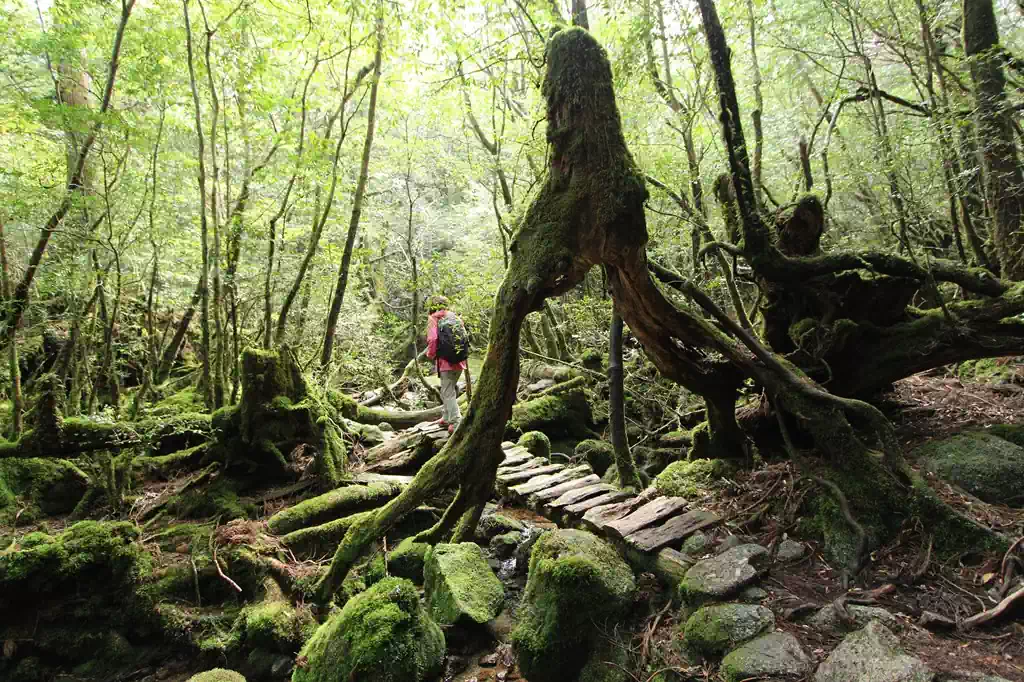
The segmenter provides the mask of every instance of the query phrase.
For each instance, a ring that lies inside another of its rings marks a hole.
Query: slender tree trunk
[[[381,71],[383,40],[383,17],[379,15],[376,28],[377,38],[367,117],[367,128],[359,175],[353,199],[353,205],[345,247],[338,273],[338,278],[327,320],[326,330],[321,357],[321,366],[325,367],[330,364],[337,324],[347,284],[351,259],[359,224],[368,178],[369,165],[374,134],[377,98]]]
[[[193,55],[192,34],[188,11],[188,0],[183,0],[183,6],[186,35],[187,58],[195,118],[195,126],[198,143],[198,180],[201,235],[200,320],[202,336],[202,383],[205,405],[211,409],[215,406],[211,370],[211,339],[209,319],[209,263],[206,174],[204,136],[201,117],[201,106],[196,79]]]
[[[975,115],[977,140],[982,148],[986,178],[986,196],[992,212],[994,227],[992,234],[1003,276],[1015,280],[1024,279],[1024,232],[1021,228],[1021,217],[1024,212],[1024,178],[1015,147],[1013,124],[1005,90],[1005,79],[999,47],[998,29],[992,0],[963,0],[963,36],[965,53],[969,59],[976,103]]]
[[[167,378],[185,339],[188,328],[200,302],[202,293],[202,275],[183,314],[178,324],[170,342],[164,349],[154,380],[156,385],[163,383]]]
[[[609,393],[609,423],[619,485],[625,488],[642,489],[642,485],[629,449],[626,432],[624,401],[623,346],[623,321],[614,304],[609,335],[609,364],[608,371]]]
[[[208,84],[211,102],[210,141],[211,176],[210,191],[210,215],[212,219],[213,235],[212,271],[213,289],[212,307],[214,318],[214,327],[215,345],[213,355],[213,408],[220,408],[224,403],[224,393],[226,349],[226,342],[222,317],[222,307],[220,265],[220,220],[218,200],[218,185],[220,170],[218,163],[217,145],[218,120],[220,113],[220,104],[214,79],[211,57],[211,49],[214,32],[210,30],[205,11],[203,11],[204,24],[206,28],[206,38],[204,52]]]
[[[761,86],[762,82],[756,48],[756,20],[754,9],[753,0],[747,0],[747,5],[752,66],[755,107],[751,113],[755,142],[752,161],[753,166],[752,170],[755,194],[760,206],[763,206],[762,161],[763,145],[762,115],[764,106]]]
[[[572,0],[572,24],[590,31],[586,1],[584,0]]]
[[[16,330],[10,336],[8,345],[9,367],[11,378],[12,418],[12,440],[17,440],[22,433],[24,406],[21,385],[21,376],[17,345],[17,334]],[[2,293],[5,304],[10,304],[10,277],[3,221],[0,221],[0,274],[2,274]]]

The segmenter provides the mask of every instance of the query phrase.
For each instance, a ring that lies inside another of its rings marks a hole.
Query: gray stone
[[[804,557],[806,553],[806,546],[802,543],[788,539],[781,542],[776,553],[776,557],[778,561],[787,563],[798,560]]]
[[[747,544],[735,547],[717,556],[700,561],[688,570],[678,589],[682,601],[694,607],[708,601],[721,600],[730,597],[755,580],[768,568],[769,552],[762,546],[755,544]]]
[[[1010,504],[1018,507],[1024,504],[1020,489],[1020,482],[1024,477],[1024,448],[991,434],[979,432],[967,432],[939,441],[934,441],[918,448],[913,453],[922,459],[925,468],[939,477],[956,485],[986,502]]]
[[[527,527],[521,521],[499,513],[492,513],[482,516],[477,526],[476,535],[477,539],[482,543],[486,543],[496,536],[515,531],[522,531]]]
[[[769,596],[768,592],[762,588],[757,586],[748,586],[739,592],[738,599],[744,602],[751,603],[761,602]]]
[[[846,605],[845,608],[853,620],[853,624],[846,624],[836,611],[833,604],[828,604],[816,612],[807,622],[813,629],[820,631],[835,631],[842,632],[865,627],[871,620],[877,620],[891,628],[898,628],[901,624],[894,615],[885,609],[876,607],[856,605]]]
[[[707,551],[709,543],[707,535],[701,531],[694,532],[683,544],[681,550],[684,554],[693,555],[700,555]]]
[[[848,635],[820,666],[814,677],[814,682],[932,682],[936,675],[920,660],[905,654],[900,647],[898,638],[877,620],[871,620],[866,627]]]
[[[492,538],[489,544],[489,547],[493,555],[501,559],[508,559],[513,555],[522,537],[521,532],[513,531],[513,532],[501,534]]]
[[[732,648],[757,636],[774,627],[775,621],[773,613],[764,606],[740,604],[720,604],[700,608],[692,614],[685,624],[683,633],[686,646],[706,656],[720,655]]]
[[[798,640],[791,634],[784,632],[774,632],[762,636],[747,643],[731,652],[722,660],[719,672],[727,682],[739,682],[743,680],[764,679],[777,680],[802,678],[811,671],[812,661]]]
[[[286,656],[279,656],[274,662],[271,668],[271,675],[275,677],[282,677],[291,673],[295,658]]]

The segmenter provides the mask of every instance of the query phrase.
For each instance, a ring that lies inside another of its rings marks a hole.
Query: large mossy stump
[[[632,571],[611,545],[592,534],[577,530],[554,530],[542,535],[533,548],[530,560],[528,581],[519,615],[519,623],[511,635],[523,675],[532,682],[563,682],[592,679],[590,672],[602,671],[600,679],[604,679],[608,666],[601,659],[607,650],[602,636],[607,622],[624,617],[632,607],[636,586]]]
[[[293,352],[287,346],[276,350],[263,350],[248,348],[242,352],[242,390],[240,404],[222,408],[213,415],[212,424],[225,460],[232,469],[262,479],[296,479],[303,471],[303,454],[310,449],[315,453],[316,471],[327,487],[334,487],[343,479],[347,450],[343,437],[343,428],[330,401],[306,381]]]
[[[511,418],[508,422],[505,436],[515,438],[532,431],[540,431],[553,440],[568,438],[586,439],[597,436],[593,430],[593,416],[586,381],[582,376],[568,381],[558,384],[537,394],[532,399],[514,405]]]
[[[341,611],[331,616],[306,643],[299,655],[300,663],[292,673],[292,682],[421,682],[432,678],[440,672],[445,651],[445,640],[442,631],[422,607],[415,587],[410,581],[398,578],[388,578],[349,600]]]

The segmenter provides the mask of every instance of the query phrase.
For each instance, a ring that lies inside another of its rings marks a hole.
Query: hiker
[[[435,296],[428,301],[427,357],[435,361],[436,370],[440,380],[440,392],[443,404],[442,418],[438,422],[442,427],[447,426],[449,433],[453,433],[462,417],[457,401],[458,393],[457,383],[463,371],[467,369],[466,360],[469,348],[468,337],[464,325],[455,313],[448,310],[449,302],[444,296]]]

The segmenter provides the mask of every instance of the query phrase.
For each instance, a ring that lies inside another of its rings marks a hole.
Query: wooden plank
[[[607,524],[625,516],[633,511],[636,498],[631,498],[621,502],[599,506],[589,509],[584,515],[582,521],[583,526],[588,529],[596,532],[603,533]]]
[[[589,466],[585,467],[586,473],[581,477],[535,492],[528,497],[528,505],[532,508],[539,508],[543,503],[557,498],[567,492],[589,486],[600,482],[600,477],[593,473]]]
[[[542,466],[497,475],[497,482],[508,487],[525,482],[537,476],[556,473],[565,469],[565,466],[560,464],[550,464]]]
[[[564,493],[557,498],[550,501],[544,505],[546,509],[557,510],[605,493],[616,491],[615,487],[609,484],[597,482],[580,488],[575,488]]]
[[[676,514],[686,508],[688,504],[684,497],[661,497],[649,502],[630,514],[607,523],[607,530],[615,537],[623,538],[637,531],[657,523]]]
[[[539,476],[531,479],[524,483],[510,487],[510,492],[520,496],[525,497],[537,492],[559,484],[586,476],[586,475],[592,472],[589,466],[581,466],[563,470],[550,476]]]
[[[598,507],[620,502],[632,497],[632,494],[619,490],[613,490],[601,495],[568,505],[563,509],[563,513],[572,516],[581,516],[591,509]]]
[[[702,509],[695,509],[679,516],[674,516],[661,525],[645,528],[628,535],[625,539],[628,544],[643,552],[653,552],[662,548],[679,544],[695,531],[718,521],[719,517],[713,513]]]
[[[540,457],[534,457],[520,464],[511,466],[500,466],[497,471],[497,475],[499,478],[506,475],[518,472],[545,466],[550,463],[547,459]]]
[[[506,452],[506,456],[499,468],[508,468],[522,464],[534,459],[534,456],[529,453],[517,453],[510,456]]]

